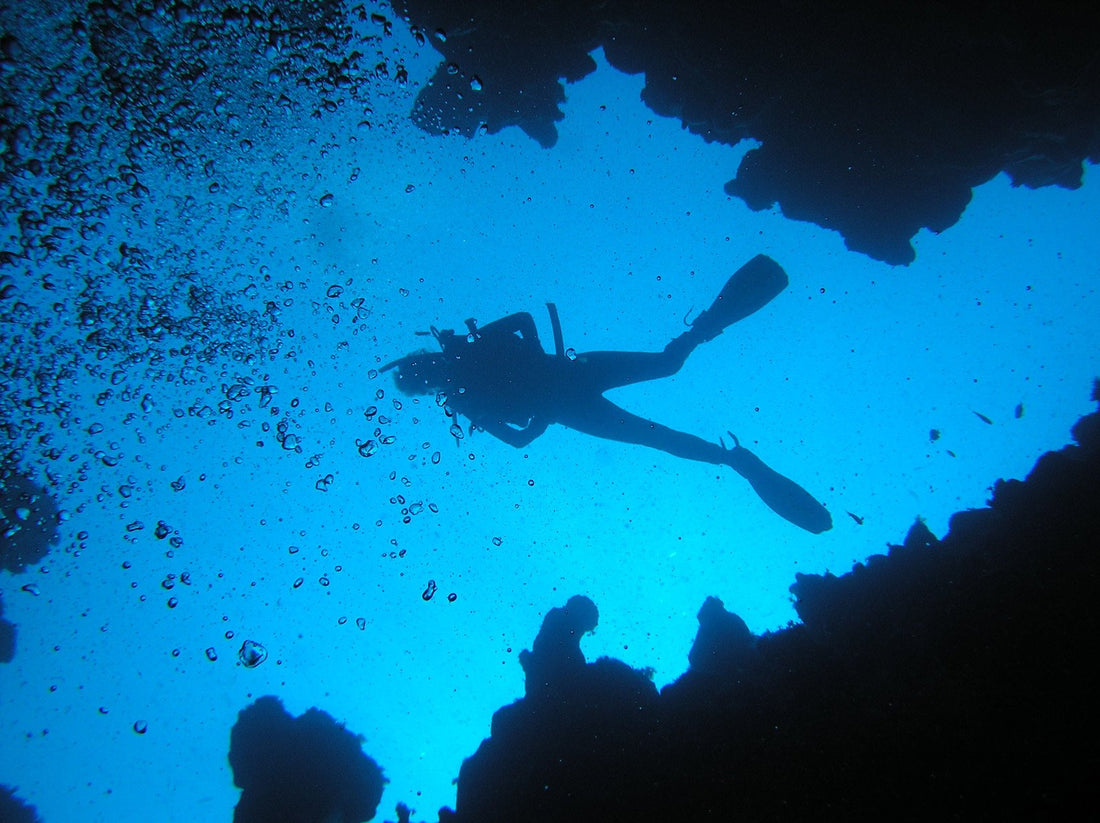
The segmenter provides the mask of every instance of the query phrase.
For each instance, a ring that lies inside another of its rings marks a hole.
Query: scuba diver
[[[715,338],[731,325],[762,308],[788,285],[787,275],[773,259],[758,254],[731,277],[713,304],[691,321],[689,329],[669,342],[661,352],[601,351],[575,354],[565,351],[556,307],[548,303],[557,353],[549,355],[541,346],[532,316],[527,312],[513,314],[481,327],[467,319],[468,335],[431,328],[442,352],[418,351],[382,366],[381,372],[395,370],[395,386],[406,395],[434,395],[450,417],[460,413],[471,421],[471,431],[476,427],[515,447],[525,447],[554,423],[597,437],[651,447],[685,459],[728,466],[747,480],[764,503],[786,520],[817,535],[833,525],[828,511],[803,488],[766,465],[731,433],[732,447],[673,430],[623,410],[603,396],[609,389],[674,375],[697,346]],[[456,422],[451,431],[462,436]]]

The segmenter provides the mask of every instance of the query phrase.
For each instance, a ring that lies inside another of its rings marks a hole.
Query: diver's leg
[[[689,355],[697,346],[714,338],[727,327],[762,308],[784,289],[788,282],[787,275],[775,261],[764,255],[757,255],[731,276],[712,306],[698,315],[689,330],[672,339],[661,352],[650,353],[609,351],[590,352],[577,355],[580,379],[601,393],[613,388],[670,376],[680,370]]]
[[[734,448],[728,449],[723,445],[707,442],[701,438],[671,429],[627,412],[603,397],[563,410],[557,420],[561,424],[587,434],[607,439],[652,447],[681,458],[712,464],[729,466],[748,481],[761,500],[777,514],[795,525],[816,534],[831,529],[832,523],[828,510],[802,487],[769,467],[753,453],[734,440]]]
[[[679,371],[691,350],[694,346],[677,348],[670,344],[663,352],[596,351],[578,354],[575,364],[577,381],[598,395],[613,388],[670,376]]]
[[[603,397],[597,397],[591,400],[575,403],[570,408],[562,409],[557,415],[556,422],[580,432],[601,438],[655,448],[678,457],[717,465],[726,462],[727,450],[718,444],[708,442],[699,437],[674,430],[628,412]]]

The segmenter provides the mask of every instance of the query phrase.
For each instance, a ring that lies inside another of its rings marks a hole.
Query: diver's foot
[[[673,357],[682,365],[682,364],[690,354],[702,341],[697,333],[693,329],[679,335],[672,340],[665,346],[664,353]]]
[[[720,436],[719,442],[725,453],[725,457],[724,464],[738,471],[744,466],[744,457],[750,453],[740,445],[739,439],[732,432],[727,430],[727,434],[733,442],[733,447],[727,447],[724,441]]]
[[[702,311],[692,320],[688,324],[691,330],[700,343],[712,340],[723,332],[726,326],[716,319],[715,313],[711,308]]]

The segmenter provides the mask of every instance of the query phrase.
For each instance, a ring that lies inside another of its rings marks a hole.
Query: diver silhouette
[[[603,396],[609,389],[674,375],[697,346],[715,338],[727,327],[761,309],[788,286],[788,276],[774,260],[760,254],[741,267],[726,284],[715,301],[660,352],[600,351],[566,355],[555,305],[548,303],[557,353],[549,355],[541,346],[532,316],[527,312],[512,314],[482,327],[467,319],[468,335],[431,328],[442,352],[418,351],[383,366],[381,371],[395,370],[395,386],[406,395],[435,394],[449,416],[462,413],[476,427],[517,448],[527,445],[554,423],[597,437],[652,447],[681,458],[730,467],[748,481],[764,503],[786,520],[815,534],[830,529],[832,524],[829,512],[802,487],[767,466],[731,433],[732,448],[678,431],[625,411]]]

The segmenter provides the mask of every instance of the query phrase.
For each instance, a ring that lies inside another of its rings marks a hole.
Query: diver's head
[[[421,350],[398,360],[393,364],[396,389],[407,396],[431,394],[444,390],[448,382],[448,359],[444,353]]]

